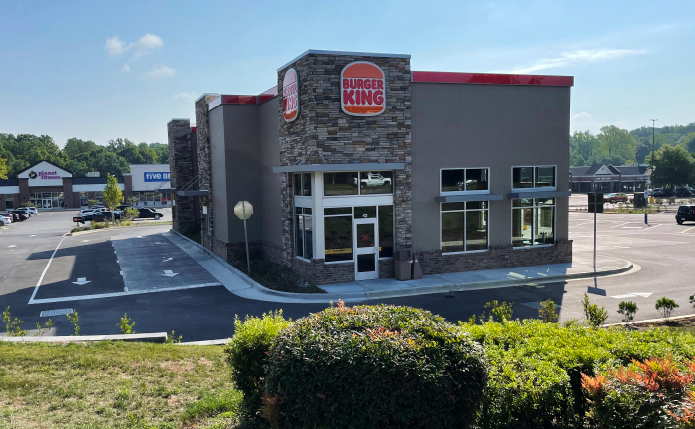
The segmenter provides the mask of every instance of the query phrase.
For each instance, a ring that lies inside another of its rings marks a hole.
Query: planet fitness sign
[[[385,85],[385,76],[381,68],[370,62],[357,61],[349,64],[341,71],[341,107],[344,112],[350,115],[359,116],[375,116],[381,114],[385,109],[385,98],[386,94]]]
[[[283,115],[286,122],[290,122],[296,119],[299,115],[299,98],[298,75],[295,69],[291,68],[285,74],[283,82]]]
[[[37,178],[45,180],[60,179],[62,179],[57,171],[49,171],[47,172],[43,171],[39,171],[38,173],[32,170],[29,174],[29,178],[33,179],[37,179]]]
[[[170,173],[168,172],[145,172],[144,175],[144,181],[147,182],[158,182],[169,181],[170,179]]]

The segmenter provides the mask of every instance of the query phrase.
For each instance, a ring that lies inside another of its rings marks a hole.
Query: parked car
[[[693,189],[688,186],[682,186],[684,187],[679,187],[675,189],[675,195],[678,197],[690,197],[694,194]]]
[[[164,216],[164,214],[160,212],[158,212],[151,208],[138,208],[138,209],[140,213],[138,217],[139,218],[153,218],[157,220]]]
[[[652,196],[659,198],[667,198],[674,195],[674,193],[672,189],[666,188],[655,188],[654,191],[654,195]]]
[[[102,222],[111,221],[112,219],[117,220],[121,219],[121,215],[120,211],[114,211],[112,216],[112,212],[108,211],[103,211],[101,212],[97,212],[92,214],[88,216],[90,221],[95,222]]]
[[[17,211],[25,214],[29,217],[30,217],[34,216],[34,212],[29,210],[25,207],[21,207],[21,208],[14,209]]]
[[[628,202],[628,198],[627,194],[621,193],[610,193],[604,195],[604,202],[607,202],[615,204],[617,202]]]
[[[29,219],[30,216],[24,211],[19,210],[21,209],[16,209],[12,210],[9,210],[8,213],[16,214],[17,216],[17,221],[23,221]]]
[[[687,221],[689,222],[691,221],[695,222],[695,205],[689,206],[681,205],[683,206],[679,206],[678,211],[675,217],[676,218],[676,222],[680,225]]]
[[[391,185],[391,178],[384,178],[381,174],[375,173],[368,173],[366,178],[360,180],[361,186],[374,187],[387,185]]]
[[[8,225],[12,223],[12,218],[13,218],[12,214],[6,213],[0,213],[0,226],[3,226]]]

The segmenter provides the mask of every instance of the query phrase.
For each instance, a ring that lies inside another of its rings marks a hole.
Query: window
[[[311,173],[303,173],[299,174],[293,174],[293,194],[296,196],[311,196]]]
[[[379,206],[378,211],[379,246],[379,258],[384,258],[393,257],[393,231],[394,227],[393,210],[393,205],[387,206]]]
[[[441,203],[441,247],[443,253],[487,250],[488,246],[488,201],[479,201],[477,202],[467,202],[445,203]]]
[[[385,194],[389,194],[393,193],[393,171],[375,171],[373,172],[344,172],[324,173],[324,196],[362,195]]]
[[[325,262],[353,261],[352,225],[353,223],[352,208],[324,208],[324,215],[325,251]]]
[[[14,209],[14,195],[12,194],[6,194],[5,196],[6,210]]]
[[[312,208],[295,207],[295,256],[301,257],[307,259],[311,259],[313,256],[313,247],[312,243],[313,235],[312,212]]]
[[[535,199],[514,199],[512,213],[512,241],[513,247],[527,247],[541,245],[554,245],[555,198],[537,198]]]
[[[547,188],[545,187],[556,188],[556,183],[555,166],[538,166],[534,167],[531,166],[527,167],[513,167],[513,183],[512,188],[515,189],[538,188]]]
[[[489,169],[485,168],[468,168],[464,169],[441,169],[441,192],[483,191],[489,191],[489,183],[488,181]]]

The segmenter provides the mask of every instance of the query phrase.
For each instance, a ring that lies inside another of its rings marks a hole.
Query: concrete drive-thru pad
[[[640,267],[622,259],[603,257],[594,271],[591,260],[577,256],[572,264],[556,264],[537,266],[428,275],[419,280],[401,281],[394,279],[379,279],[320,286],[327,294],[290,293],[271,290],[262,286],[212,253],[207,249],[172,230],[168,236],[173,242],[212,273],[229,291],[243,298],[275,302],[298,303],[326,303],[339,300],[354,302],[383,298],[389,298],[460,291],[508,287],[611,275],[637,271]]]
[[[200,285],[219,285],[219,282],[193,259],[161,234],[147,235],[138,235],[139,231],[133,231],[113,238],[113,246],[117,255],[125,283],[126,291],[141,291]]]

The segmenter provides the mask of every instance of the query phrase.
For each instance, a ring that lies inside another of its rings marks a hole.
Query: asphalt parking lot
[[[170,225],[154,225],[106,230],[69,237],[63,236],[73,225],[71,221],[72,212],[43,212],[30,220],[0,228],[0,307],[10,306],[13,317],[20,317],[26,329],[48,319],[40,317],[41,311],[71,308],[79,312],[82,334],[119,334],[116,324],[125,312],[136,323],[136,332],[157,332],[174,330],[188,341],[222,338],[232,335],[234,315],[260,315],[266,311],[282,309],[287,317],[297,318],[322,309],[328,304],[284,304],[244,299],[232,294],[162,234],[170,229]],[[472,315],[481,313],[485,302],[495,299],[514,302],[514,317],[524,318],[537,316],[534,303],[550,298],[560,305],[561,321],[582,316],[580,301],[587,291],[593,301],[608,308],[609,321],[618,321],[617,304],[625,299],[635,301],[639,307],[637,318],[643,320],[659,317],[653,303],[662,296],[673,298],[682,306],[673,315],[695,313],[688,303],[688,297],[695,293],[695,288],[689,285],[687,272],[693,261],[691,246],[695,245],[695,224],[676,225],[673,214],[649,215],[649,224],[644,224],[644,215],[598,214],[598,256],[623,258],[639,266],[634,273],[607,277],[494,289],[387,299],[370,302],[417,306],[441,315],[451,321],[466,320]],[[570,212],[570,238],[574,240],[574,254],[590,255],[593,249],[593,214]],[[52,335],[70,335],[73,329],[65,316],[56,316]]]

